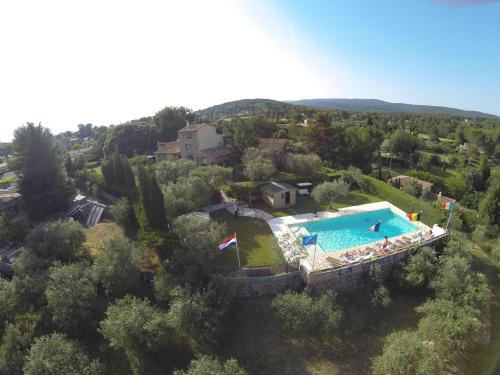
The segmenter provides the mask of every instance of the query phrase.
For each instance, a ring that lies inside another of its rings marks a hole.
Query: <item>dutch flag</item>
[[[233,246],[237,246],[237,241],[236,234],[234,233],[226,238],[220,243],[219,248],[221,252],[225,250],[227,248]]]

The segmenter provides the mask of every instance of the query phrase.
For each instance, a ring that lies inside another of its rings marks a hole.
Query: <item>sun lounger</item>
[[[343,266],[347,263],[339,259],[331,257],[327,257],[326,259],[330,265],[334,268],[338,268]]]

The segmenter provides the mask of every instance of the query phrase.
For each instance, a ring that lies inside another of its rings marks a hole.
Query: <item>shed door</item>
[[[288,205],[290,204],[290,192],[288,191],[286,192],[285,193],[285,204]]]

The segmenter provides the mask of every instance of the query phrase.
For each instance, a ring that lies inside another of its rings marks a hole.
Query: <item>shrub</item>
[[[330,333],[337,328],[341,318],[341,312],[334,307],[333,302],[333,294],[329,292],[316,299],[305,293],[287,292],[277,296],[272,303],[272,308],[277,318],[285,328],[297,333],[308,333],[313,335],[322,333],[326,334]]]
[[[416,332],[412,331],[402,331],[392,333],[385,338],[384,343],[383,354],[375,358],[373,362],[373,375],[422,375],[439,374],[442,369],[442,361],[431,345],[420,338]]]

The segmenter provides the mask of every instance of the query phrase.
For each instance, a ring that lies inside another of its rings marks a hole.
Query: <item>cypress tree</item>
[[[166,219],[163,195],[154,174],[150,173],[145,167],[141,166],[138,169],[138,176],[141,201],[148,224],[152,229],[162,230],[166,229]]]
[[[14,142],[15,147],[21,162],[23,176],[20,182],[20,191],[22,195],[22,201],[24,209],[30,218],[37,220],[42,219],[49,215],[59,211],[65,210],[73,193],[71,188],[66,179],[62,169],[61,161],[56,154],[50,130],[39,125],[35,126],[32,122],[16,130]]]
[[[73,163],[70,155],[67,152],[65,160],[65,166],[66,172],[68,176],[73,177],[74,169]]]

